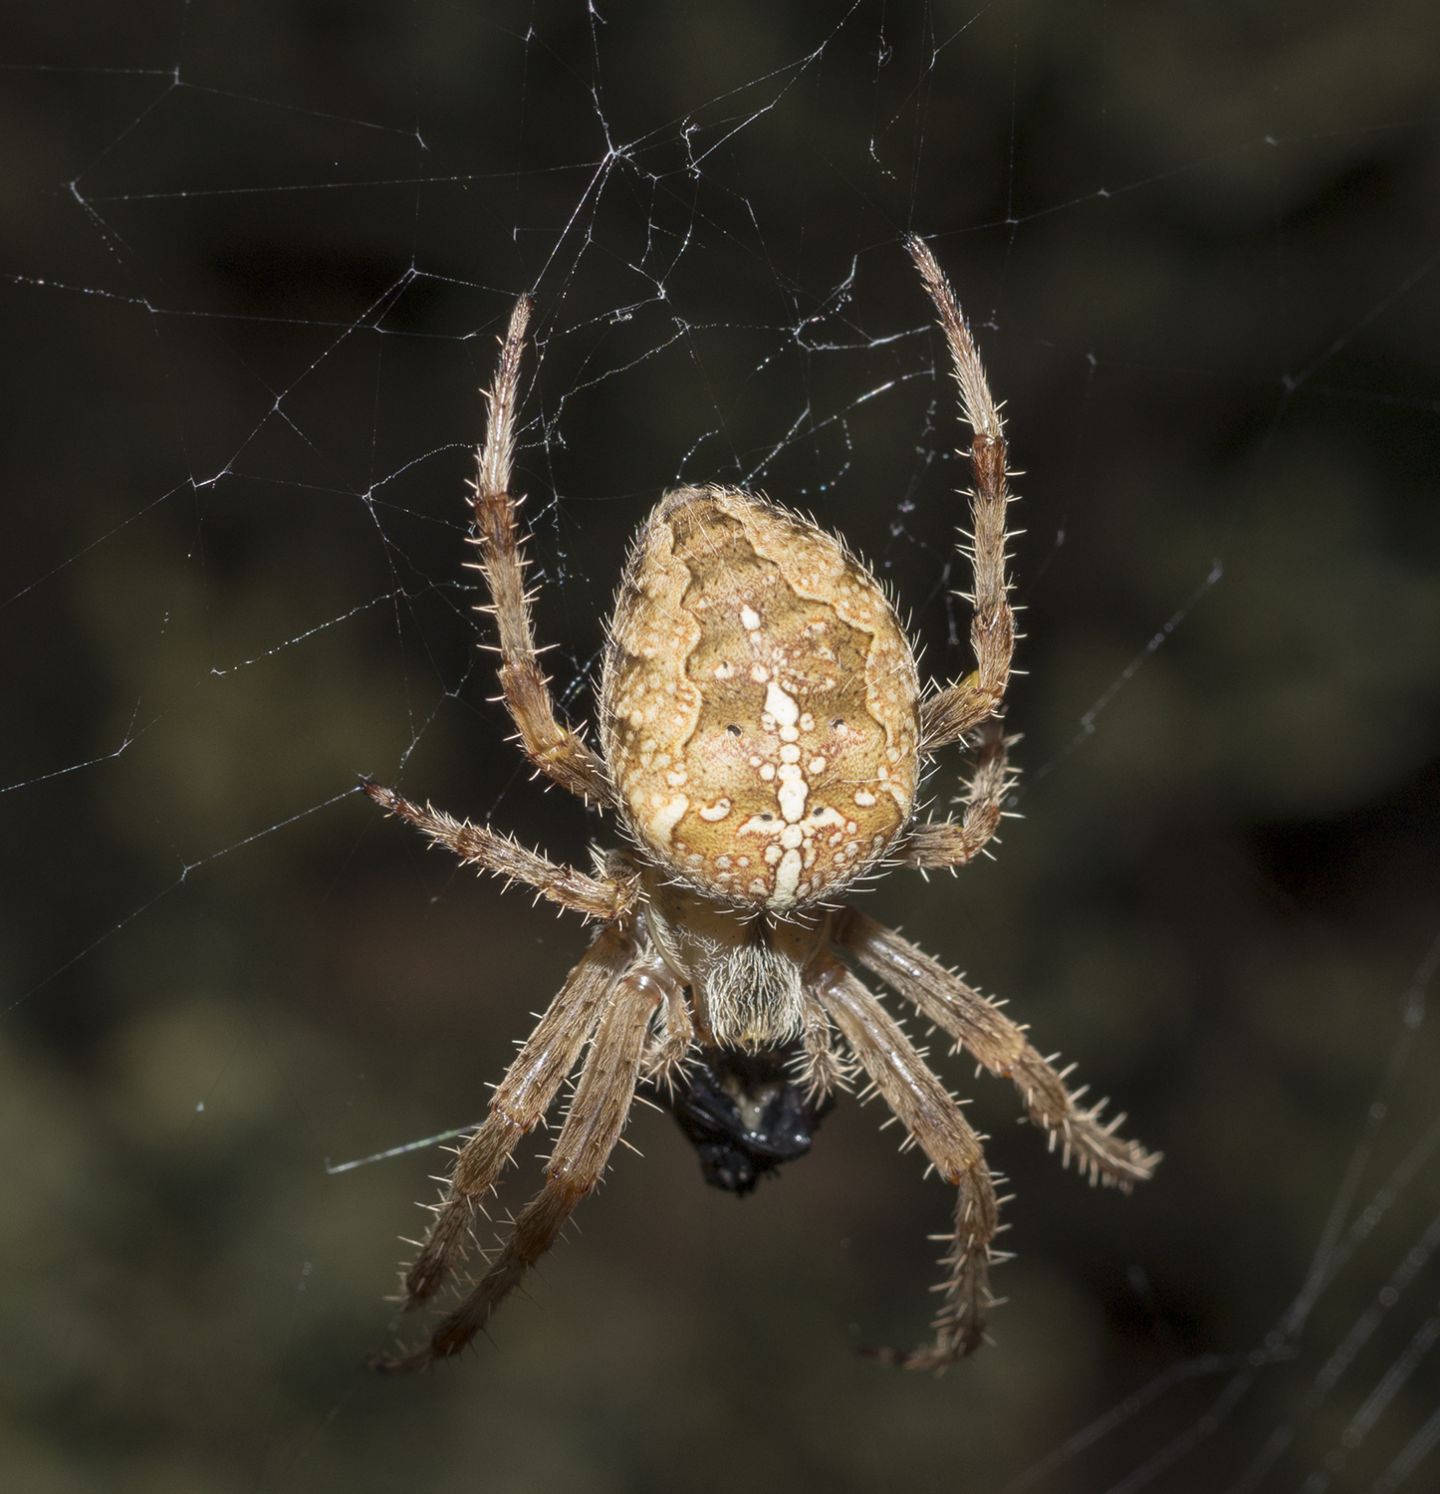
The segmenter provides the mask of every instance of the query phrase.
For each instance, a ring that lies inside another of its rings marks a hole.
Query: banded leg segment
[[[528,296],[517,301],[503,342],[495,380],[485,394],[488,412],[486,440],[478,454],[477,473],[471,484],[479,562],[492,601],[487,610],[496,618],[502,663],[499,674],[504,700],[517,727],[524,752],[542,773],[588,802],[607,804],[611,798],[603,762],[573,729],[558,722],[534,638],[516,515],[517,501],[510,493],[519,371],[532,304]]]
[[[948,282],[928,246],[914,236],[906,244],[933,303],[948,345],[965,417],[973,432],[969,453],[976,487],[971,495],[970,557],[973,577],[971,640],[977,667],[970,675],[932,695],[921,707],[921,749],[928,754],[957,741],[1000,708],[1007,687],[1013,655],[1015,632],[1006,567],[1007,449],[1001,417],[989,387],[974,339]]]
[[[642,1078],[653,1083],[665,1094],[671,1094],[688,1057],[696,1042],[696,1030],[683,987],[673,979],[666,987],[656,1029],[651,1035],[642,1062]]]
[[[572,1102],[545,1171],[547,1181],[518,1217],[507,1240],[479,1282],[437,1326],[428,1344],[411,1354],[375,1361],[375,1368],[392,1372],[410,1371],[461,1352],[487,1324],[499,1306],[552,1244],[577,1205],[599,1182],[626,1122],[636,1087],[648,1027],[671,979],[656,961],[632,967],[613,988],[600,1013]]]
[[[1102,1124],[1103,1101],[1087,1107],[1080,1103],[1083,1091],[1069,1092],[1063,1075],[1030,1044],[1023,1029],[1004,1015],[995,1004],[894,931],[851,908],[838,927],[836,939],[870,971],[915,1006],[920,1013],[993,1074],[1010,1080],[1019,1092],[1032,1121],[1047,1131],[1051,1148],[1060,1145],[1066,1165],[1072,1160],[1090,1180],[1128,1190],[1133,1183],[1148,1179],[1161,1156],[1115,1134],[1125,1115],[1119,1114]]]
[[[1014,780],[1007,766],[1006,750],[1007,744],[1000,721],[992,720],[982,728],[978,757],[965,800],[966,807],[961,820],[925,821],[914,826],[896,856],[899,863],[923,870],[952,869],[972,861],[997,834],[1003,814],[1003,806]]]
[[[979,1138],[945,1088],[920,1057],[899,1026],[869,991],[839,963],[831,960],[820,973],[817,994],[877,1091],[946,1181],[959,1189],[954,1224],[945,1256],[942,1307],[933,1324],[934,1342],[908,1351],[872,1350],[873,1357],[910,1369],[941,1370],[973,1352],[983,1341],[984,1325],[993,1302],[989,1284],[990,1246],[998,1227],[998,1201]]]
[[[522,847],[514,838],[455,818],[430,806],[420,808],[393,790],[368,781],[361,785],[370,798],[383,809],[403,819],[468,864],[510,880],[524,883],[562,907],[599,920],[621,919],[633,906],[640,886],[637,875],[616,875],[605,878],[594,878]]]
[[[470,1254],[476,1213],[497,1183],[518,1142],[542,1120],[574,1066],[594,1026],[597,1012],[620,980],[634,952],[630,940],[609,928],[603,930],[573,970],[497,1087],[484,1122],[459,1150],[454,1169],[424,1245],[405,1275],[406,1308],[414,1308],[434,1295]]]

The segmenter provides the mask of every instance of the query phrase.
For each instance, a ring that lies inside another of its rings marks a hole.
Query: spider
[[[688,486],[666,493],[637,534],[620,585],[603,665],[598,748],[557,717],[534,640],[511,480],[520,366],[532,301],[519,299],[502,342],[471,499],[478,558],[499,636],[500,686],[524,753],[540,774],[617,818],[629,848],[594,851],[591,872],[552,862],[493,829],[457,819],[367,780],[370,798],[461,858],[592,920],[594,937],[496,1089],[484,1121],[463,1144],[425,1240],[403,1276],[406,1307],[427,1303],[465,1268],[482,1208],[520,1140],[542,1122],[578,1064],[579,1075],[537,1193],[422,1347],[377,1358],[380,1370],[409,1371],[460,1352],[476,1337],[602,1177],[642,1084],[668,1093],[713,1182],[743,1193],[760,1173],[802,1152],[834,1095],[861,1073],[958,1197],[930,1343],[871,1354],[911,1369],[940,1370],[976,1350],[985,1335],[999,1201],[978,1133],[888,1010],[851,967],[870,973],[987,1070],[1014,1083],[1029,1118],[1089,1179],[1125,1189],[1149,1176],[1159,1156],[1116,1134],[1121,1115],[1106,1121],[994,1003],[903,937],[841,900],[860,879],[886,868],[953,869],[974,859],[997,832],[1010,782],[1000,721],[1015,637],[1006,566],[1007,467],[1003,427],[968,326],[930,249],[916,237],[906,244],[939,318],[970,430],[974,671],[954,684],[922,690],[914,650],[881,586],[839,539],[765,498],[734,487]],[[978,760],[958,819],[918,818],[915,801],[925,760],[974,734]]]

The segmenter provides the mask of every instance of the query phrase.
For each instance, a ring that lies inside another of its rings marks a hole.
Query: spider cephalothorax
[[[381,1368],[407,1370],[457,1352],[472,1340],[601,1177],[642,1083],[666,1093],[711,1182],[743,1194],[761,1174],[806,1152],[821,1118],[858,1067],[959,1197],[932,1344],[878,1356],[910,1367],[943,1368],[982,1342],[998,1203],[979,1139],[952,1097],[846,958],[880,979],[983,1067],[1014,1082],[1030,1118],[1092,1179],[1124,1188],[1148,1176],[1157,1159],[1086,1107],[998,1007],[897,934],[840,902],[854,880],[885,865],[950,869],[974,859],[998,829],[1008,780],[998,713],[1009,676],[1014,634],[1005,566],[1006,452],[1002,425],[968,328],[929,249],[916,238],[907,244],[939,316],[971,431],[974,672],[953,685],[922,692],[913,649],[881,587],[842,543],[802,517],[738,488],[687,487],[666,495],[641,529],[621,583],[603,669],[599,752],[556,718],[533,639],[510,482],[519,368],[531,303],[518,302],[502,347],[474,489],[475,539],[499,634],[502,690],[528,758],[550,779],[616,815],[634,848],[596,853],[593,876],[551,862],[488,828],[457,820],[368,782],[371,797],[471,863],[527,885],[599,924],[593,940],[497,1089],[485,1121],[463,1146],[428,1237],[404,1278],[407,1307],[431,1299],[470,1254],[475,1217],[521,1137],[541,1122],[578,1064],[575,1092],[546,1167],[546,1180],[482,1275],[418,1350],[378,1361]],[[960,819],[916,820],[915,795],[925,758],[974,734],[978,756]]]

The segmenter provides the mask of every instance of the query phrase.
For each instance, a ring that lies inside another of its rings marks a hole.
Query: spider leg
[[[455,1165],[423,1246],[405,1276],[406,1308],[413,1308],[432,1296],[470,1253],[475,1217],[522,1137],[539,1124],[576,1063],[601,1006],[621,978],[634,955],[630,940],[612,927],[603,929],[575,967],[496,1088],[485,1121],[459,1149]]]
[[[814,1002],[806,1002],[800,1051],[794,1063],[795,1078],[803,1090],[806,1102],[812,1106],[820,1105],[837,1089],[849,1089],[854,1068],[834,1044],[834,1025],[824,1007]]]
[[[946,1268],[941,1309],[933,1324],[934,1342],[908,1351],[874,1350],[871,1357],[912,1369],[941,1370],[974,1351],[982,1343],[985,1320],[994,1301],[989,1287],[990,1245],[998,1227],[998,1201],[978,1135],[964,1118],[955,1100],[923,1061],[897,1023],[851,973],[833,959],[827,959],[817,975],[816,993],[879,1093],[945,1180],[959,1189],[953,1233],[943,1263]]]
[[[672,1093],[686,1059],[696,1042],[696,1029],[683,987],[673,980],[665,989],[659,1016],[659,1027],[648,1042],[642,1063],[642,1076],[668,1094]]]
[[[968,551],[973,573],[971,640],[977,667],[972,673],[932,695],[921,707],[921,752],[928,754],[962,739],[966,733],[999,710],[1009,680],[1015,633],[1006,568],[1007,449],[1000,414],[991,394],[975,342],[951,288],[929,248],[916,236],[906,243],[931,299],[946,337],[966,419],[973,431],[969,453],[976,487],[971,495],[971,544]]]
[[[1128,1190],[1133,1183],[1148,1179],[1161,1156],[1115,1134],[1123,1114],[1102,1123],[1103,1101],[1086,1107],[1080,1103],[1083,1091],[1068,1091],[1064,1076],[1030,1044],[1023,1029],[986,998],[896,932],[851,909],[835,933],[836,940],[874,974],[887,983],[989,1071],[1010,1080],[1019,1091],[1031,1120],[1048,1131],[1051,1148],[1060,1145],[1064,1163],[1074,1162],[1091,1180]]]
[[[476,478],[471,483],[479,562],[492,602],[488,609],[496,619],[502,661],[499,676],[505,703],[517,727],[523,749],[539,771],[588,802],[610,803],[611,794],[603,762],[573,729],[558,722],[546,678],[541,670],[533,632],[516,516],[518,500],[510,494],[519,370],[532,303],[527,296],[517,301],[503,343],[494,383],[485,393],[488,416],[486,440],[478,455]]]
[[[671,979],[657,960],[632,965],[609,990],[598,1017],[573,1099],[545,1170],[546,1180],[541,1190],[521,1212],[503,1246],[483,1276],[453,1310],[440,1321],[427,1345],[409,1354],[376,1360],[373,1367],[388,1372],[409,1371],[461,1352],[486,1325],[496,1309],[552,1244],[578,1203],[596,1187],[625,1125],[637,1083],[647,1029]]]
[[[1002,818],[1004,801],[1015,778],[1007,767],[1006,750],[1008,744],[999,721],[992,719],[981,727],[978,758],[966,797],[966,808],[961,820],[923,821],[913,826],[895,857],[901,864],[920,869],[950,869],[967,863],[979,854],[996,834]]]
[[[528,850],[511,837],[455,818],[428,805],[422,809],[391,789],[364,780],[363,790],[382,808],[420,829],[433,843],[449,849],[464,862],[512,881],[524,883],[560,906],[594,919],[611,920],[623,917],[633,905],[638,891],[638,878],[623,873],[603,878],[594,878]]]

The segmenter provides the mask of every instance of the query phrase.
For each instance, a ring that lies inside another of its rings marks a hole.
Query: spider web
[[[1435,34],[1420,6],[1153,12],[1121,6],[412,5],[145,6],[18,22],[1,75],[12,144],[2,276],[10,349],[1,810],[11,861],[0,992],[7,1302],[6,1463],[26,1489],[471,1487],[707,1488],[740,1474],[750,1488],[992,1487],[1017,1491],[1419,1491],[1436,1479],[1440,1416],[1435,974],[1440,959],[1437,506]],[[434,1157],[409,1143],[468,1121],[584,937],[417,848],[353,792],[362,771],[578,861],[597,825],[522,770],[476,637],[462,492],[498,334],[517,293],[537,295],[518,463],[548,665],[570,718],[588,715],[604,618],[629,533],[667,485],[711,480],[758,486],[847,535],[910,609],[935,675],[967,669],[953,395],[900,235],[929,235],[975,324],[1023,472],[1014,563],[1026,634],[1012,699],[1025,811],[997,859],[955,881],[883,882],[870,907],[982,983],[1133,1114],[1132,1130],[1168,1154],[1154,1183],[1128,1200],[1081,1190],[1019,1129],[1005,1087],[959,1075],[1015,1193],[995,1347],[936,1383],[880,1373],[849,1350],[921,1331],[929,1251],[949,1202],[854,1104],[829,1119],[813,1155],[742,1207],[708,1190],[664,1117],[639,1113],[605,1192],[466,1367],[397,1386],[354,1369],[392,1327],[376,1301]]]

